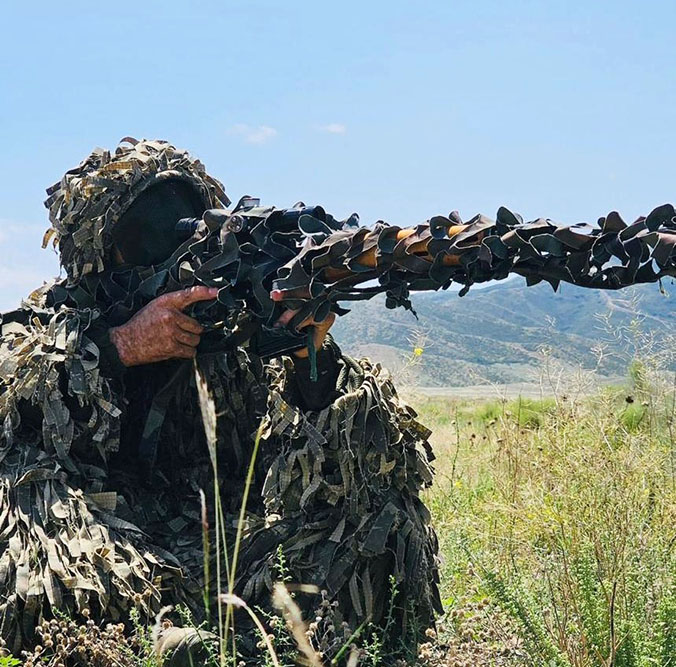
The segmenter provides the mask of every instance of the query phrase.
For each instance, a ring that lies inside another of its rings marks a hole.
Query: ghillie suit
[[[220,183],[207,176],[201,164],[165,142],[128,142],[113,153],[97,150],[47,192],[52,228],[47,236],[57,240],[68,278],[37,290],[18,310],[3,315],[0,356],[0,632],[13,652],[32,643],[36,621],[57,611],[104,620],[126,620],[132,606],[151,617],[164,604],[186,603],[197,615],[203,610],[203,560],[200,491],[207,492],[207,507],[214,508],[213,463],[216,457],[228,534],[240,507],[245,474],[257,428],[263,422],[263,437],[249,503],[235,591],[250,602],[267,606],[280,546],[292,581],[315,584],[339,602],[338,615],[355,630],[366,618],[378,625],[387,609],[388,576],[394,576],[407,609],[396,610],[396,621],[405,627],[411,611],[424,626],[440,608],[437,586],[436,540],[418,492],[432,481],[427,431],[415,421],[415,413],[400,402],[390,382],[378,365],[346,358],[330,340],[317,355],[318,382],[310,384],[300,362],[284,358],[265,368],[254,343],[243,339],[226,351],[201,354],[196,365],[212,396],[217,417],[215,447],[210,450],[205,437],[192,362],[173,361],[124,369],[109,338],[109,327],[121,322],[116,304],[152,300],[152,270],[130,267],[110,274],[115,228],[141,192],[160,181],[184,182],[201,200],[202,209],[229,205]],[[236,332],[243,311],[232,308],[227,323]],[[320,601],[311,597],[303,602],[309,614]]]

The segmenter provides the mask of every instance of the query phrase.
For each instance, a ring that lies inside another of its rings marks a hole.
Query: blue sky
[[[23,294],[59,270],[53,253],[38,249],[47,221],[43,190],[98,145],[112,148],[123,135],[165,138],[196,153],[225,184],[232,198],[251,193],[271,204],[320,203],[337,216],[359,211],[363,222],[414,223],[457,208],[466,218],[478,211],[492,216],[502,203],[530,217],[544,216],[567,222],[594,219],[614,208],[631,218],[673,198],[676,115],[675,41],[676,2],[451,1],[231,2],[41,2],[5,0],[0,35],[0,310],[15,305]]]

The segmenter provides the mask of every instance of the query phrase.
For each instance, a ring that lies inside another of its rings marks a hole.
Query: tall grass
[[[561,391],[552,400],[499,400],[475,404],[444,399],[418,399],[423,420],[435,430],[434,439],[437,456],[437,483],[428,496],[446,560],[443,579],[445,597],[450,609],[465,595],[486,595],[506,616],[521,645],[520,663],[538,665],[626,667],[676,664],[676,499],[674,421],[674,377],[661,372],[662,365],[642,361],[631,364],[627,386],[601,389],[591,395],[571,400],[574,391]]]

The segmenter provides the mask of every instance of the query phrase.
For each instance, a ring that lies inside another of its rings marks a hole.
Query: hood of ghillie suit
[[[113,266],[113,230],[138,196],[152,186],[171,180],[185,182],[203,200],[204,209],[225,207],[231,204],[221,183],[207,174],[203,164],[188,153],[163,140],[137,140],[127,137],[121,141],[113,153],[98,147],[76,167],[66,172],[62,179],[47,190],[45,205],[48,209],[51,226],[44,235],[43,248],[51,241],[59,251],[61,263],[71,284],[77,283],[84,276],[102,271]]]

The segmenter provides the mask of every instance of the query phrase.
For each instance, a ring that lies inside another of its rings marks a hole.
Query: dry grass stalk
[[[309,666],[314,667],[322,667],[323,664],[319,656],[309,643],[307,636],[307,627],[303,620],[300,609],[293,599],[287,588],[281,583],[276,583],[273,594],[273,602],[276,608],[280,610],[294,638],[299,649],[305,658]]]

